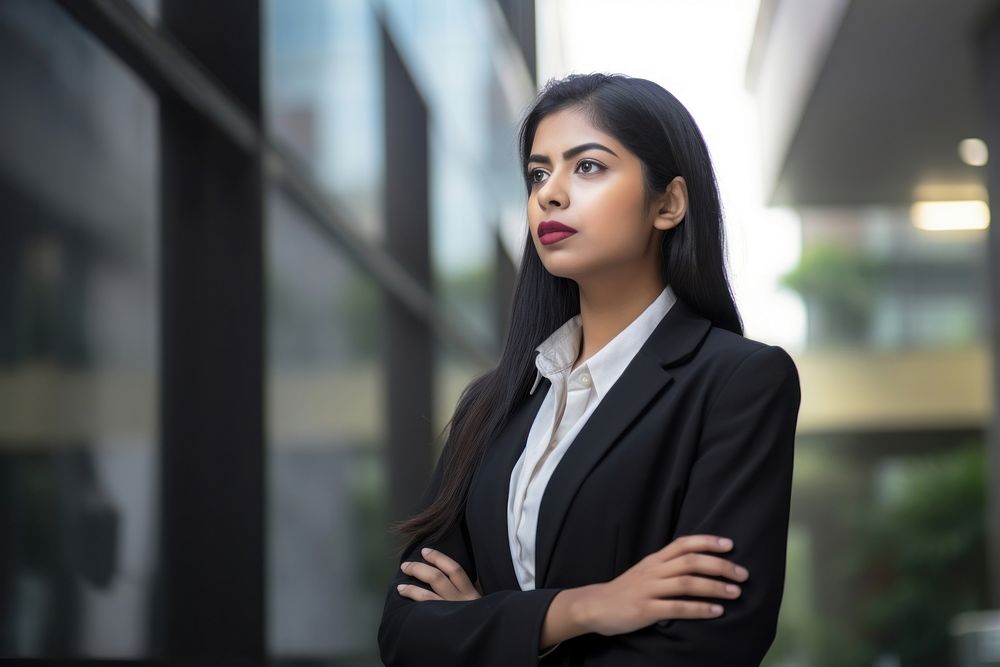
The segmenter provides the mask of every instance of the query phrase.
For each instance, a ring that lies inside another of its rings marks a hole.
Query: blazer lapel
[[[536,536],[536,588],[544,587],[553,550],[565,516],[577,490],[591,470],[639,414],[673,380],[668,368],[684,361],[695,350],[710,328],[711,322],[695,313],[679,298],[654,330],[581,430],[555,469],[541,500]],[[483,504],[477,499],[476,514],[484,517],[485,525],[496,527],[486,535],[497,540],[486,552],[475,554],[498,578],[499,590],[520,590],[510,551],[507,524],[507,510],[510,478],[515,464],[525,448],[530,429],[552,383],[544,377],[534,394],[528,395],[484,454],[472,483]],[[493,473],[478,475],[481,470],[497,470]]]
[[[673,377],[668,368],[685,360],[696,348],[711,327],[711,321],[697,314],[678,298],[589,418],[554,470],[541,499],[536,534],[535,559],[535,588],[544,588],[551,558],[562,524],[577,490],[590,472],[625,430],[672,381]],[[506,464],[504,478],[509,482],[509,474],[525,445],[530,426],[541,402],[535,399],[529,403],[533,408],[524,411],[512,433],[518,439],[504,447]],[[504,486],[503,500],[494,504],[504,510],[503,523],[498,525],[506,525],[507,486]],[[506,558],[512,573],[513,567],[508,548]],[[545,395],[540,386],[538,394]]]

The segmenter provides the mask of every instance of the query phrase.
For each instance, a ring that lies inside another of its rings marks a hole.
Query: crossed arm
[[[496,667],[537,664],[542,623],[553,597],[562,589],[508,590],[494,592],[483,596],[468,583],[477,576],[464,516],[438,540],[412,543],[405,548],[400,562],[420,563],[421,567],[406,572],[399,570],[388,588],[378,635],[380,658],[387,667],[423,666],[458,667],[469,665]],[[422,563],[421,550],[425,547],[433,548],[438,554],[446,554],[463,573],[458,579],[461,589],[451,584],[441,590],[451,598],[437,596],[417,574],[432,578],[428,573],[432,566]],[[445,457],[449,454],[447,444],[437,463],[423,504],[428,505],[441,487]],[[401,585],[412,587],[406,595],[396,588]]]
[[[712,619],[674,619],[662,621],[633,632],[611,636],[588,636],[588,652],[612,664],[637,667],[668,664],[674,667],[757,666],[773,642],[783,590],[795,430],[801,395],[797,370],[789,355],[779,346],[764,346],[750,353],[738,364],[708,409],[705,427],[678,520],[676,535],[703,533],[730,536],[737,545],[730,555],[752,573],[739,599],[727,602],[724,616]],[[444,587],[445,595],[464,595],[468,599],[410,599],[395,589],[398,584],[410,584],[427,590],[424,580],[400,570],[391,585],[379,629],[379,649],[385,665],[528,665],[555,649],[539,651],[540,632],[553,599],[562,589],[501,591],[475,598],[465,581],[476,576],[467,533],[461,521],[436,544],[410,546],[401,561],[420,562],[420,546],[430,546],[455,564],[437,559],[451,574],[427,564],[410,572],[428,577],[457,575],[458,582]],[[431,485],[432,493],[441,482],[442,463],[440,459]]]

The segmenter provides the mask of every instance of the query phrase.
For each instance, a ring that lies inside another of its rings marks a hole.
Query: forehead
[[[612,149],[621,156],[626,150],[615,138],[596,128],[582,111],[574,109],[566,109],[550,114],[542,119],[536,128],[532,144],[532,153],[542,153],[555,158],[564,150],[589,141],[596,141]]]

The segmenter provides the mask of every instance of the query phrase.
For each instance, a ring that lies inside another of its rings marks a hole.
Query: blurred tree
[[[901,667],[948,664],[951,647],[948,626],[951,618],[959,612],[985,608],[986,554],[985,512],[986,494],[985,453],[982,443],[973,443],[944,452],[892,462],[882,498],[851,513],[857,536],[840,555],[837,570],[831,574],[856,590],[859,602],[856,616],[833,623],[823,618],[819,638],[812,651],[815,664],[824,667],[842,667],[874,664],[882,656],[893,656]]]
[[[986,608],[985,583],[987,577],[985,516],[986,498],[985,450],[981,442],[940,454],[916,458],[904,463],[898,488],[877,511],[859,516],[864,539],[856,561],[857,571],[870,595],[862,613],[863,622],[877,645],[899,656],[903,666],[948,664],[949,648],[948,623],[957,612]]]
[[[852,343],[863,342],[868,338],[875,298],[887,267],[879,260],[868,257],[835,244],[826,243],[812,245],[803,251],[799,265],[779,278],[779,284],[798,293],[810,309],[810,336],[816,344],[848,342]]]

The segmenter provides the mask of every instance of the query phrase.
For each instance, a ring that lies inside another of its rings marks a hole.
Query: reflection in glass
[[[383,378],[380,325],[381,294],[376,285],[356,270],[296,207],[273,189],[268,193],[267,242],[267,388],[269,533],[269,652],[275,656],[368,654],[372,651],[371,629],[377,625],[382,596],[386,550],[383,445],[385,438],[382,410]]]
[[[63,656],[135,657],[148,655],[157,526],[156,451],[157,416],[156,101],[148,89],[53,3],[11,0],[0,3],[0,145],[0,274],[0,535],[0,654],[32,657]]]

